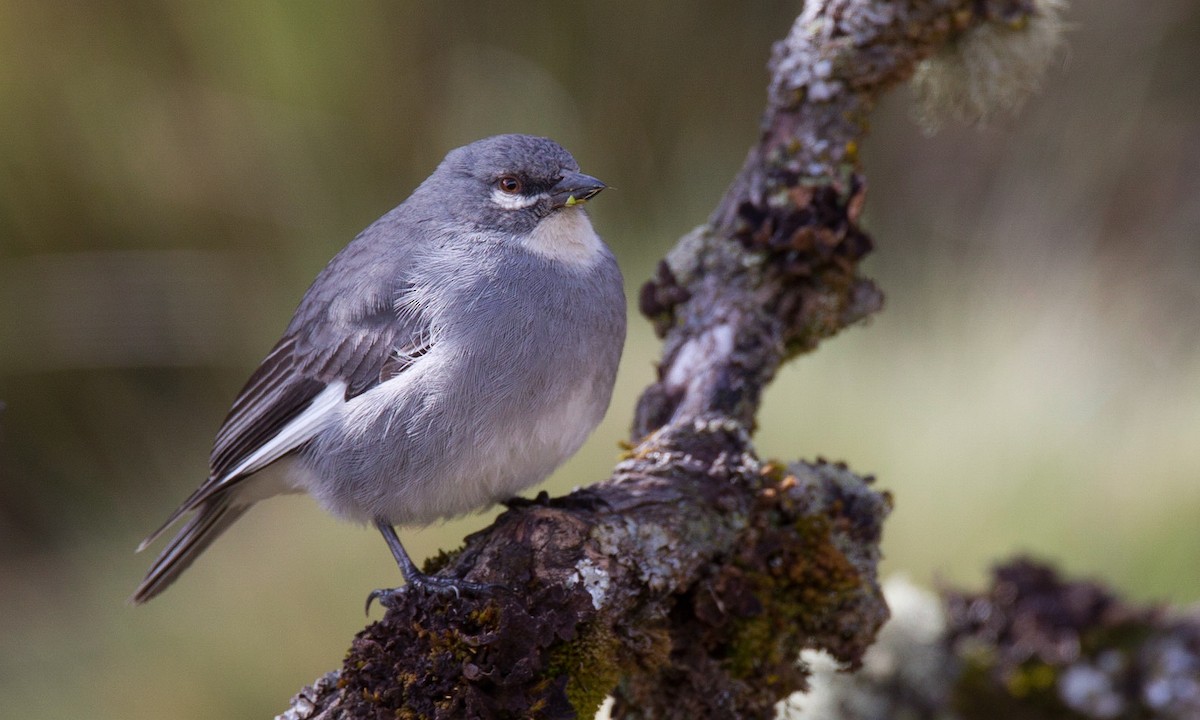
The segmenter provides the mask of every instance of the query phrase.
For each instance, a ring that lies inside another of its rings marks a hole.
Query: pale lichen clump
[[[1161,607],[1130,604],[1096,582],[1064,580],[1049,566],[1027,559],[1016,559],[995,569],[992,587],[978,594],[945,590],[940,598],[903,581],[890,580],[884,589],[893,614],[855,674],[847,674],[828,654],[806,651],[799,657],[812,673],[808,694],[796,693],[777,706],[778,717],[790,720],[872,720],[901,717],[978,719],[1015,718],[1112,720],[1116,718],[1194,719],[1200,716],[1200,618],[1194,613],[1172,613]]]
[[[801,659],[812,671],[808,693],[795,693],[777,705],[778,717],[787,720],[826,720],[830,718],[887,718],[897,711],[893,690],[903,687],[908,705],[929,708],[942,706],[948,697],[955,661],[942,642],[945,626],[941,605],[936,594],[915,585],[905,577],[893,577],[884,584],[883,589],[892,617],[879,633],[877,641],[863,657],[863,666],[857,673],[849,674],[827,653],[810,650],[801,653]]]
[[[591,559],[586,557],[577,562],[575,575],[568,578],[567,585],[572,586],[581,581],[592,599],[593,607],[598,610],[602,608],[609,589],[610,579],[609,575],[605,569],[596,565]]]
[[[1032,13],[1007,22],[996,20],[973,27],[933,56],[919,64],[912,80],[915,102],[914,113],[919,124],[932,134],[948,120],[982,124],[1000,113],[1016,113],[1031,94],[1039,90],[1046,71],[1060,54],[1068,26],[1062,18],[1067,0],[1035,0]]]

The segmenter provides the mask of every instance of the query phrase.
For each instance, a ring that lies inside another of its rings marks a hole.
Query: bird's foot
[[[373,590],[367,597],[365,609],[368,615],[372,604],[377,599],[384,608],[392,608],[401,595],[413,588],[439,595],[453,594],[456,598],[465,595],[484,595],[499,591],[511,592],[509,588],[502,585],[474,582],[461,579],[430,575],[423,573],[416,573],[406,578],[406,585],[394,588],[385,588]]]
[[[503,506],[510,510],[534,506],[548,506],[550,503],[550,497],[547,491],[544,490],[539,492],[535,498],[530,499],[519,496],[514,496],[500,502]]]
[[[611,509],[612,507],[608,500],[601,494],[586,488],[554,500],[556,506],[568,509],[595,512],[603,512]]]

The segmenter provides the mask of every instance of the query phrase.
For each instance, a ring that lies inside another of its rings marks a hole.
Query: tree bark
[[[750,441],[762,392],[782,363],[882,308],[882,294],[857,268],[873,244],[858,223],[866,185],[857,160],[869,113],[880,94],[912,74],[918,62],[971,28],[988,23],[1012,24],[1035,10],[1022,0],[809,0],[787,37],[774,46],[767,106],[758,142],[708,222],[680,240],[642,291],[639,304],[665,342],[657,380],[640,398],[633,424],[633,448],[608,480],[561,498],[514,507],[429,568],[442,574],[506,586],[510,591],[461,598],[408,591],[356,637],[341,668],[300,692],[283,718],[591,717],[606,694],[616,695],[615,717],[770,717],[777,701],[804,687],[808,669],[796,661],[802,649],[823,649],[846,668],[856,667],[888,614],[875,577],[882,524],[891,498],[840,464],[762,461]]]
[[[895,614],[864,659],[864,669],[852,675],[829,672],[816,660],[811,692],[791,705],[787,715],[790,720],[890,720],[894,718],[980,720],[1102,720],[1116,718],[1179,720],[1200,718],[1200,608],[1178,609],[1130,603],[1099,583],[1063,578],[1052,566],[1027,558],[1015,558],[993,568],[991,585],[979,594],[944,589],[940,597],[900,581],[890,580],[885,589]]]

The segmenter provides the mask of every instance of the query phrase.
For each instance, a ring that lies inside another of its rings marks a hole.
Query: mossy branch
[[[444,597],[409,591],[357,636],[340,671],[298,694],[285,718],[590,717],[606,694],[616,695],[615,717],[769,717],[777,701],[804,686],[807,668],[795,661],[804,648],[824,649],[846,667],[856,666],[888,614],[876,581],[879,538],[891,499],[843,466],[823,462],[782,465],[760,461],[749,442],[763,390],[784,361],[881,309],[882,294],[857,268],[872,242],[858,224],[866,184],[857,160],[869,113],[880,94],[913,74],[918,63],[972,28],[1034,12],[1030,0],[809,0],[787,37],[775,45],[762,135],[708,223],[682,239],[642,291],[641,307],[666,342],[658,379],[639,400],[633,430],[635,447],[609,480],[565,496],[512,508],[440,564],[438,573],[511,588],[482,597]]]
[[[993,568],[990,585],[978,594],[943,588],[940,597],[895,578],[884,588],[895,614],[864,659],[863,671],[848,676],[821,668],[819,659],[804,706],[788,714],[795,720],[871,720],[879,718],[960,718],[964,720],[1098,720],[1116,718],[1151,718],[1170,720],[1200,717],[1200,612],[1195,608],[1170,609],[1162,605],[1137,605],[1095,582],[1065,578],[1050,565],[1027,558],[1015,558]]]

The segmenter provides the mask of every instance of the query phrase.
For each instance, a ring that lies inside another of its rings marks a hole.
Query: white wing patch
[[[221,479],[222,483],[236,477],[254,473],[299,447],[312,438],[331,420],[337,416],[339,408],[345,405],[346,382],[336,381],[331,383],[311,401],[310,405],[281,429],[277,434],[248,456]]]
[[[545,193],[533,196],[506,193],[498,188],[492,190],[491,198],[492,202],[506,210],[517,210],[526,208],[533,205],[547,197]]]

